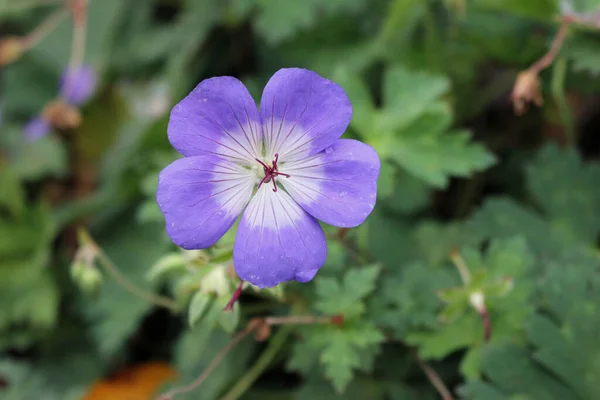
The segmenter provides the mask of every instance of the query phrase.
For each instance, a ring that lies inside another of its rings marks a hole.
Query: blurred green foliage
[[[253,318],[294,316],[343,317],[343,323],[274,326],[264,342],[247,337],[225,356],[199,390],[201,398],[294,399],[434,399],[438,396],[425,367],[435,370],[456,399],[598,399],[600,303],[598,236],[600,232],[599,96],[600,36],[593,25],[572,24],[558,57],[567,73],[553,66],[539,76],[544,104],[517,118],[508,99],[516,76],[548,50],[563,12],[598,19],[598,0],[90,0],[85,60],[99,72],[100,86],[93,100],[82,109],[83,125],[70,131],[58,131],[34,143],[23,140],[23,126],[57,95],[58,78],[70,59],[73,24],[69,17],[14,63],[1,68],[0,77],[0,399],[80,399],[93,382],[148,360],[166,360],[179,371],[178,385],[193,381]],[[189,252],[175,247],[166,236],[163,217],[154,201],[158,172],[178,156],[165,138],[169,109],[202,79],[226,74],[241,78],[258,101],[263,85],[277,69],[291,66],[310,68],[344,86],[355,110],[347,136],[372,144],[382,158],[377,207],[366,223],[345,233],[326,227],[330,252],[325,266],[310,284],[289,283],[263,292],[249,285],[231,314],[222,311],[237,286],[231,259],[236,227],[210,249]],[[41,0],[0,0],[0,37],[28,34],[61,3]],[[167,311],[128,291],[104,265],[110,259],[126,280],[143,292],[173,300]],[[492,338],[486,342],[476,300],[482,298],[492,325]],[[78,243],[76,231],[84,225],[96,242]],[[176,398],[200,398],[192,392]]]

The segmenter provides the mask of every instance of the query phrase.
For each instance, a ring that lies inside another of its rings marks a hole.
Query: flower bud
[[[54,126],[61,129],[72,129],[80,126],[82,119],[81,114],[77,108],[73,107],[61,100],[55,100],[46,106],[42,113],[43,118],[50,122]]]
[[[528,103],[533,103],[538,107],[543,104],[543,98],[541,94],[539,77],[538,76],[537,71],[531,70],[527,70],[520,72],[515,83],[511,96],[511,97],[516,115],[521,115],[526,111]]]
[[[21,57],[25,50],[25,48],[21,39],[17,37],[9,37],[0,41],[0,66],[7,65],[15,61]]]
[[[92,295],[96,294],[103,280],[101,272],[93,265],[91,265],[84,260],[75,260],[71,266],[71,276],[76,285],[85,293],[89,295]]]
[[[97,293],[103,281],[101,272],[95,267],[86,267],[83,271],[78,282],[79,286],[83,292],[89,295],[93,295]]]
[[[477,291],[472,293],[471,293],[469,297],[469,303],[480,313],[484,312],[486,308],[485,305],[485,299],[484,295],[481,291]]]

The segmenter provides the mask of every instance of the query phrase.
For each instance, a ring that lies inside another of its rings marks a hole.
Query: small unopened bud
[[[95,267],[90,268],[86,267],[81,275],[79,282],[78,282],[80,287],[83,292],[89,295],[95,295],[100,287],[102,283],[102,275],[100,271]]]
[[[477,311],[481,313],[485,310],[485,300],[484,295],[482,292],[478,291],[477,292],[473,292],[469,297],[469,302]]]
[[[20,58],[26,49],[21,38],[15,37],[8,37],[0,41],[0,66],[7,65],[15,61]]]
[[[78,109],[60,100],[55,100],[46,106],[42,113],[44,119],[50,121],[53,126],[62,129],[71,129],[76,128],[81,125],[82,117]]]
[[[543,104],[543,98],[541,94],[540,83],[537,71],[531,69],[520,72],[518,76],[512,91],[511,98],[516,115],[522,115],[527,109],[527,104],[532,103],[539,107]]]
[[[96,248],[89,244],[80,244],[80,246],[76,253],[72,264],[71,265],[71,276],[74,281],[84,293],[92,295],[96,293],[102,282],[102,275],[95,264],[97,256]]]
[[[83,261],[75,260],[71,266],[71,276],[76,285],[85,293],[89,295],[92,295],[96,294],[102,282],[102,275],[98,269],[93,265],[89,265]]]
[[[335,315],[331,317],[331,323],[335,325],[341,326],[344,322],[344,318],[343,315]]]

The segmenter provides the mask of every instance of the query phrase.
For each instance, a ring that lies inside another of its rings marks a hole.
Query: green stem
[[[558,108],[560,118],[565,130],[567,146],[572,147],[575,143],[575,129],[573,116],[569,106],[565,90],[565,82],[567,70],[567,63],[566,58],[562,57],[557,59],[554,66],[552,75],[551,88],[552,94]]]
[[[65,0],[21,0],[17,2],[13,0],[0,0],[0,15],[3,15],[4,13],[22,11],[32,8],[50,6],[57,6],[63,4]]]
[[[237,334],[217,355],[199,377],[191,383],[183,387],[175,388],[157,398],[157,400],[172,400],[177,395],[190,392],[198,388],[206,380],[227,354],[249,334],[253,330],[245,329]]]
[[[457,269],[461,278],[462,283],[465,287],[469,285],[471,281],[470,271],[464,259],[458,251],[452,251],[450,255],[451,260]]]
[[[260,356],[256,362],[246,373],[229,391],[221,400],[237,400],[249,389],[271,363],[279,351],[282,347],[293,328],[291,325],[283,325],[271,339],[267,348]]]
[[[164,296],[158,295],[152,292],[147,291],[138,287],[133,283],[120,271],[116,265],[85,230],[80,230],[82,245],[86,246],[90,246],[93,250],[98,260],[104,269],[106,271],[112,276],[115,281],[132,294],[152,304],[169,309],[176,314],[179,310],[177,304],[174,300]]]
[[[176,314],[178,311],[177,303],[171,299],[139,288],[134,284],[124,275],[120,271],[112,261],[101,249],[97,248],[98,259],[104,268],[121,286],[134,295],[152,304],[169,309]]]
[[[22,42],[24,49],[28,50],[32,48],[53,31],[68,15],[67,9],[59,9],[53,13],[48,17],[35,29],[22,39]]]

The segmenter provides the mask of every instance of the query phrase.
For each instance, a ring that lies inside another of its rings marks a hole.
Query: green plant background
[[[179,373],[178,385],[192,381],[252,318],[270,316],[343,316],[345,323],[273,326],[270,337],[261,342],[248,337],[230,352],[197,391],[176,397],[183,399],[345,399],[423,400],[440,398],[422,366],[435,370],[456,399],[566,400],[600,398],[600,259],[597,246],[600,230],[600,80],[600,35],[590,28],[573,26],[555,63],[540,75],[544,104],[515,117],[509,96],[517,75],[548,50],[567,2],[579,14],[598,10],[598,1],[495,0],[91,0],[85,60],[100,72],[100,85],[95,98],[82,109],[83,125],[71,132],[57,132],[32,144],[23,140],[23,125],[56,96],[57,80],[69,57],[72,25],[66,21],[19,60],[0,71],[0,399],[80,399],[93,382],[130,367],[154,360],[168,361]],[[289,283],[268,292],[246,288],[233,313],[221,312],[237,283],[230,273],[233,230],[214,249],[186,253],[169,242],[155,199],[157,173],[178,156],[165,138],[169,109],[202,79],[228,74],[243,80],[257,101],[265,83],[276,70],[292,66],[308,68],[342,85],[353,103],[354,115],[346,135],[373,145],[382,159],[377,206],[365,224],[342,234],[326,226],[329,243],[327,263],[310,284]],[[175,299],[176,311],[170,312],[131,295],[98,265],[94,277],[73,274],[71,265],[78,245],[76,230],[84,225],[106,255],[135,286]],[[37,26],[51,8],[0,0],[0,33],[23,34]],[[471,302],[473,293],[483,294],[492,327],[491,341],[485,343],[482,322]],[[460,255],[470,279],[463,280],[449,255]]]

